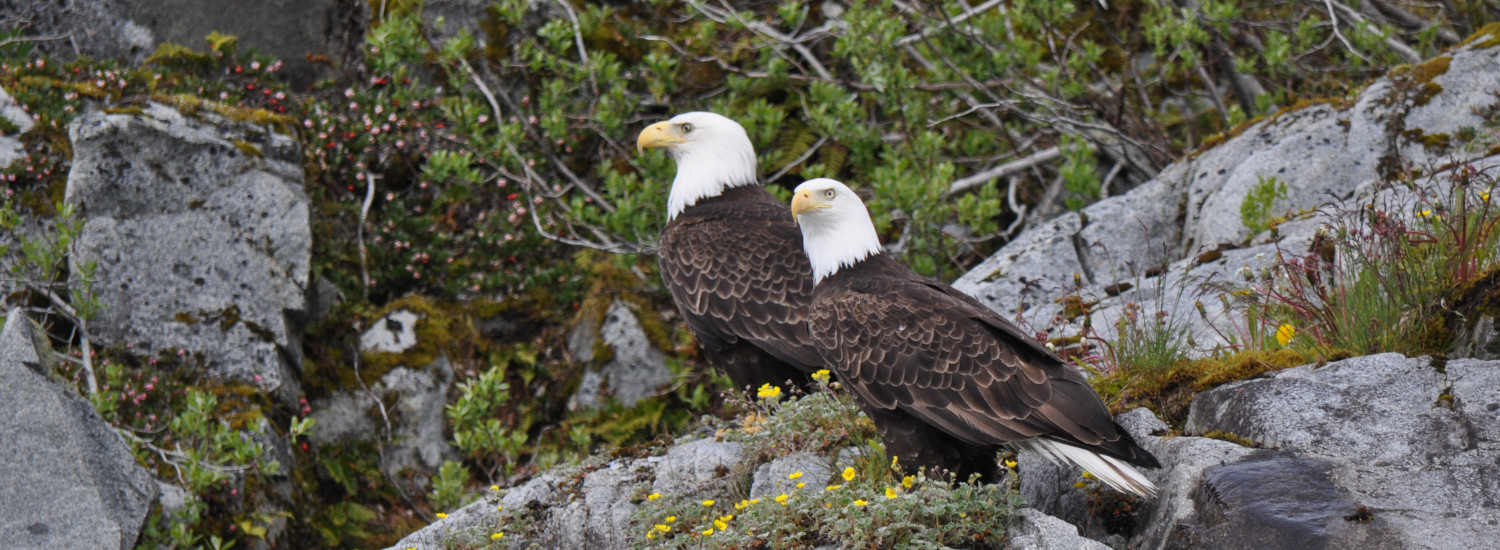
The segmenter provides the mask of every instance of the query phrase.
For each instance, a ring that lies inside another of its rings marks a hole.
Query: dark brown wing
[[[1041,437],[1059,440],[1145,466],[1156,467],[1155,458],[1137,446],[1115,422],[1081,374],[983,305],[942,283],[921,278],[893,261],[878,255],[825,280],[819,291],[808,322],[824,358],[870,406],[904,412],[971,445],[996,445]]]
[[[802,378],[822,365],[805,323],[813,286],[811,269],[801,245],[801,235],[787,208],[757,185],[732,191],[690,207],[664,228],[659,245],[659,265],[664,280],[684,318],[710,360],[731,375],[737,385],[785,382],[789,378]]]

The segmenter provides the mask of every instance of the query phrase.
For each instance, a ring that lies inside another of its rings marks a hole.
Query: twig
[[[367,249],[363,235],[363,229],[367,220],[368,213],[373,203],[375,195],[374,174],[366,170],[365,177],[367,184],[367,192],[361,208],[359,222],[357,226],[357,238],[363,288],[363,295],[367,298],[369,294],[370,280],[367,265]]]
[[[970,190],[989,181],[1005,177],[1051,161],[1061,157],[1060,149],[1055,146],[983,171],[965,178],[953,182],[945,195],[951,196],[956,195]]]
[[[1002,235],[1007,238],[1013,235],[1018,228],[1022,226],[1027,216],[1027,206],[1018,202],[1016,190],[1019,181],[1014,177],[1008,178],[1007,203],[1011,210],[1016,214],[1016,218],[1007,228]]]
[[[65,316],[77,326],[80,342],[82,358],[81,363],[85,371],[89,395],[96,395],[98,391],[98,386],[92,362],[92,352],[87,322],[74,308],[49,288],[27,281],[25,285],[34,291],[42,294]]]
[[[745,21],[731,7],[726,4],[723,11],[716,15],[718,19],[726,19],[731,17],[751,31],[766,36],[791,48],[822,78],[833,79],[828,71],[810,50],[799,39],[785,35],[774,28],[760,21]],[[689,1],[693,6],[710,17],[715,15],[709,12],[714,9],[696,2]]]
[[[1346,49],[1359,58],[1367,63],[1371,61],[1354,48],[1345,36],[1340,31],[1335,7],[1332,0],[1324,0],[1331,23],[1331,29],[1336,38],[1345,45]]]
[[[1101,199],[1109,196],[1109,192],[1110,186],[1115,177],[1120,173],[1124,166],[1125,163],[1115,162],[1101,183],[1100,190],[1100,197]]]
[[[574,28],[574,36],[576,45],[580,59],[581,66],[590,84],[590,88],[597,96],[598,92],[598,87],[592,71],[589,66],[589,58],[581,32],[581,26],[574,10],[567,0],[555,0],[557,4],[563,8],[570,20]]]
[[[898,46],[905,46],[916,41],[925,39],[983,12],[1003,3],[1004,0],[990,0],[977,6],[974,6],[936,26],[926,28],[919,32],[902,37],[894,43]]]
[[[784,166],[774,174],[765,179],[766,182],[774,181],[779,178],[793,168],[808,160],[823,145],[829,140],[829,136],[821,136],[809,149],[800,156]]]

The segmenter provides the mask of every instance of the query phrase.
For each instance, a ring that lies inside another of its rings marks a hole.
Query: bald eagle
[[[658,255],[660,271],[674,301],[710,363],[722,370],[738,388],[791,383],[807,387],[810,373],[822,367],[804,317],[813,291],[812,270],[802,250],[801,235],[785,205],[757,183],[755,151],[744,129],[732,119],[708,112],[689,112],[647,127],[638,137],[638,150],[665,148],[676,161],[678,169],[668,197],[668,223],[660,235]]]
[[[982,303],[944,283],[920,276],[884,253],[864,203],[848,186],[830,179],[815,179],[802,183],[795,191],[791,209],[802,231],[816,286],[808,322],[821,357],[856,395],[881,432],[888,451],[910,470],[922,467],[955,473],[962,479],[973,473],[989,479],[997,475],[996,452],[1002,446],[1035,450],[1055,461],[1062,459],[1076,463],[1116,490],[1142,496],[1155,496],[1156,486],[1131,465],[1159,469],[1159,462],[1116,423],[1081,373]]]

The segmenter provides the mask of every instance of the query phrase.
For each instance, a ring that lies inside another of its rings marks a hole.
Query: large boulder
[[[1022,492],[1029,504],[1078,526],[1087,537],[1133,548],[1478,548],[1500,539],[1500,481],[1487,472],[1500,462],[1500,362],[1468,360],[1448,361],[1383,354],[1279,371],[1266,378],[1232,383],[1197,395],[1182,436],[1168,436],[1167,426],[1143,408],[1121,415],[1119,422],[1165,466],[1147,473],[1162,489],[1158,498],[1122,506],[1108,504],[1110,493],[1072,487],[1079,479],[1076,468],[1053,465],[1029,452],[1021,454]]]
[[[0,332],[0,418],[15,420],[0,423],[0,500],[0,538],[5,548],[24,549],[84,548],[133,548],[158,491],[155,479],[139,465],[123,438],[96,414],[91,404],[50,374],[44,357],[52,352],[36,344],[45,341],[18,308],[10,311]]]
[[[1254,233],[1242,223],[1240,209],[1251,189],[1271,177],[1286,185],[1287,195],[1272,202],[1274,214],[1307,212],[1332,202],[1370,199],[1393,174],[1411,168],[1430,169],[1448,162],[1500,163],[1500,158],[1483,159],[1485,152],[1445,146],[1462,128],[1484,128],[1483,110],[1496,103],[1500,87],[1500,48],[1474,49],[1467,45],[1416,67],[1401,68],[1363,89],[1351,102],[1308,102],[1249,124],[1167,168],[1137,188],[1032,227],[953,283],[1003,314],[1020,318],[1035,328],[1075,334],[1084,326],[1075,306],[1086,303],[1098,336],[1108,341],[1117,337],[1112,327],[1135,305],[1169,313],[1167,318],[1188,328],[1198,350],[1211,350],[1243,332],[1244,320],[1223,310],[1216,292],[1205,292],[1205,283],[1231,283],[1245,267],[1255,272],[1283,253],[1306,254],[1323,221],[1312,216],[1296,217],[1273,232]],[[1073,294],[1082,300],[1063,300]]]
[[[290,137],[204,113],[201,121],[152,102],[141,115],[90,113],[76,119],[69,128],[75,154],[64,200],[77,206],[85,225],[71,260],[74,268],[96,261],[98,270],[94,288],[104,308],[90,324],[95,338],[105,346],[128,346],[143,356],[181,349],[202,360],[211,376],[248,382],[288,400],[295,398],[300,361],[299,320],[305,307],[311,248],[309,201],[305,193],[298,146]]]

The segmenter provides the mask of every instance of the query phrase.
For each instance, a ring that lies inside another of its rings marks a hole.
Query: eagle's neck
[[[801,222],[809,224],[804,233],[804,248],[809,258],[816,284],[846,268],[851,267],[882,252],[880,241],[866,209],[859,208],[832,219],[813,220],[811,216],[804,216]],[[823,214],[834,214],[831,210]]]
[[[703,199],[719,196],[727,189],[757,183],[756,162],[753,146],[746,140],[742,143],[713,144],[704,143],[689,150],[673,151],[678,169],[668,199],[668,220],[674,219],[688,207]]]

